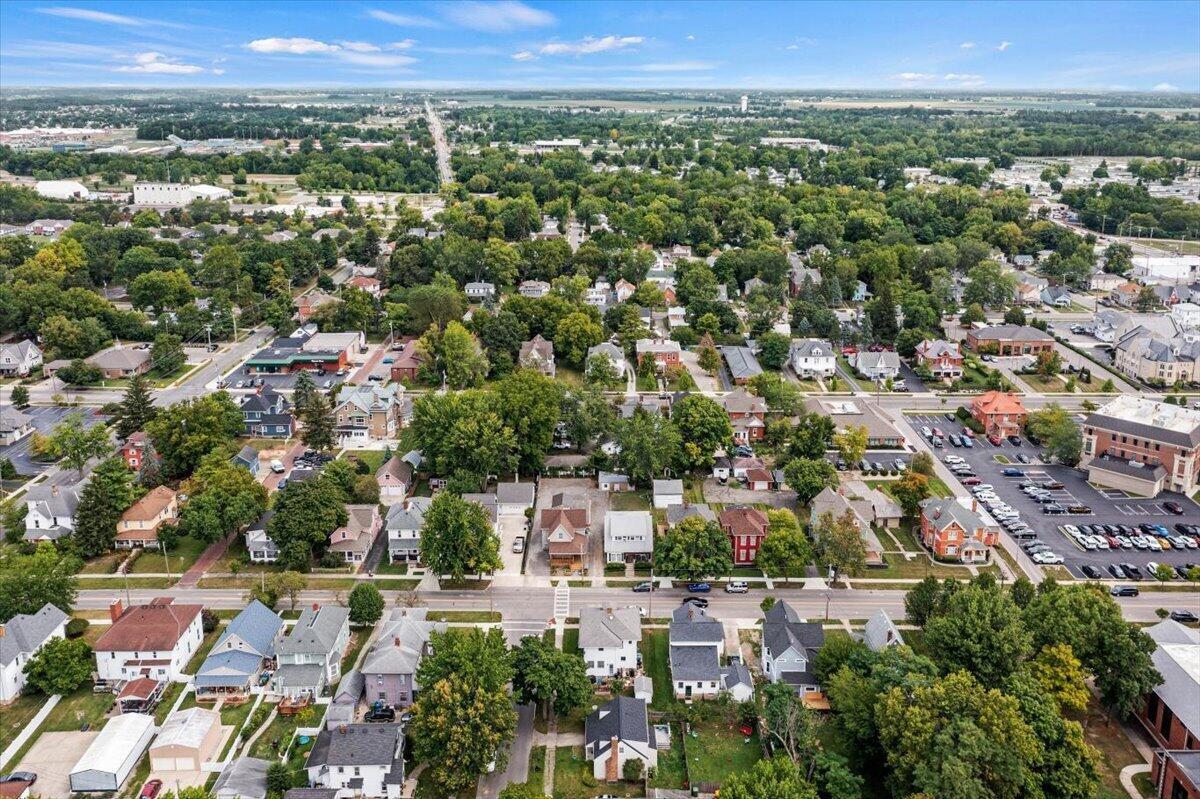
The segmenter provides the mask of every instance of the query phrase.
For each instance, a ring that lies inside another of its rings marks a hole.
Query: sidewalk
[[[235,531],[224,538],[215,542],[204,550],[193,565],[180,577],[176,587],[181,588],[194,588],[210,567],[224,556],[233,540],[239,534]]]

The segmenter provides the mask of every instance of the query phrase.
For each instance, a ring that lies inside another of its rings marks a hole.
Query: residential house
[[[354,387],[344,395],[334,411],[336,433],[344,446],[360,445],[369,442],[396,439],[402,426],[401,411],[404,388],[395,384],[384,386],[367,384]]]
[[[42,350],[30,339],[25,339],[18,342],[12,343],[0,344],[0,377],[27,377],[40,367],[43,361]]]
[[[1021,274],[1018,280],[1015,291],[1015,300],[1019,305],[1034,306],[1042,303],[1042,292],[1050,285],[1047,279],[1030,274]]]
[[[251,562],[258,563],[275,563],[278,558],[278,549],[267,533],[267,525],[274,514],[274,510],[267,510],[253,523],[245,530],[245,538],[246,546]]]
[[[931,373],[934,378],[950,381],[961,379],[964,373],[964,358],[957,343],[944,340],[934,340],[926,339],[918,344],[915,351],[914,360],[918,367],[926,369]]]
[[[636,285],[624,278],[619,278],[614,287],[614,293],[618,303],[627,301],[636,291]]]
[[[144,374],[149,371],[152,365],[150,352],[149,348],[136,348],[117,346],[92,355],[85,359],[86,362],[100,369],[104,378],[109,380],[129,378],[137,374]]]
[[[851,303],[860,304],[865,302],[873,296],[864,281],[859,280],[855,282],[851,298]]]
[[[793,369],[800,378],[830,378],[836,373],[836,357],[833,347],[828,341],[817,339],[800,339],[792,342],[790,360]]]
[[[1191,495],[1200,484],[1200,411],[1153,400],[1138,395],[1126,394],[1115,398],[1086,418],[1082,426],[1083,440],[1080,467],[1087,470],[1090,483],[1152,498],[1164,490]]]
[[[673,694],[678,699],[715,698],[723,692],[728,693],[734,701],[744,702],[753,696],[752,684],[748,682],[748,675],[739,661],[726,666],[720,664],[725,655],[723,624],[709,616],[705,610],[692,604],[685,604],[673,610],[669,630],[669,658]]]
[[[148,604],[125,607],[121,600],[114,601],[109,608],[111,624],[93,644],[99,681],[103,683],[119,683],[145,676],[160,682],[181,682],[187,679],[184,669],[203,641],[201,605],[177,603],[171,596],[152,599]]]
[[[970,563],[984,563],[990,559],[990,548],[996,544],[998,536],[998,528],[983,519],[978,512],[975,499],[952,498],[928,498],[921,503],[920,532],[922,542],[937,559]]]
[[[636,605],[616,608],[585,607],[580,610],[578,645],[582,651],[588,677],[594,682],[600,682],[607,678],[633,675],[638,669],[638,645],[641,640],[641,610]]]
[[[1137,303],[1141,293],[1142,285],[1131,282],[1122,282],[1112,289],[1109,295],[1109,299],[1120,307],[1129,308],[1133,308]]]
[[[751,472],[767,471],[765,464],[760,458],[753,456],[720,456],[715,459],[712,473],[715,478],[727,480],[731,478],[748,482]]]
[[[765,432],[765,417],[768,409],[765,400],[749,393],[741,387],[724,395],[719,401],[728,415],[733,431],[734,442],[745,445],[761,440]]]
[[[33,420],[29,415],[9,405],[0,406],[0,446],[8,446],[16,443],[34,432]]]
[[[777,490],[785,484],[785,479],[782,470],[769,470],[765,468],[751,468],[746,470],[744,480],[746,488],[753,491],[768,491]]]
[[[877,527],[898,526],[902,513],[896,503],[880,492],[870,488],[863,483],[853,483],[848,482],[836,488],[825,487],[810,503],[810,524],[815,526],[826,513],[830,514],[835,521],[849,512],[854,520],[863,543],[866,566],[881,567],[886,565],[883,555],[883,547],[873,528]]]
[[[301,324],[307,323],[318,309],[339,301],[339,298],[317,289],[315,289],[302,295],[296,299],[297,312],[296,317]]]
[[[380,702],[389,707],[406,708],[415,702],[419,689],[416,676],[421,660],[432,652],[430,640],[432,632],[445,632],[447,625],[427,620],[427,608],[393,608],[361,666],[365,697],[368,703]]]
[[[900,358],[896,352],[886,350],[874,352],[860,350],[853,357],[852,363],[857,373],[875,382],[882,382],[899,377],[900,367]]]
[[[978,353],[993,354],[1001,356],[1028,355],[1036,355],[1043,351],[1052,351],[1055,343],[1053,337],[1044,331],[1028,326],[1005,324],[968,331],[967,338],[969,347]]]
[[[13,701],[20,695],[26,683],[25,666],[29,661],[45,644],[54,639],[65,637],[65,628],[70,616],[54,605],[47,603],[34,614],[17,614],[0,625],[0,706]]]
[[[648,560],[653,556],[654,538],[652,517],[648,511],[609,511],[605,517],[604,542],[606,562],[611,563],[642,561]]]
[[[1000,438],[1021,434],[1027,415],[1019,396],[1009,392],[989,391],[973,398],[971,404],[971,414],[983,427],[986,436]]]
[[[38,485],[29,489],[25,496],[26,511],[24,540],[29,542],[54,541],[71,534],[75,528],[75,514],[83,487],[82,483],[74,485]]]
[[[657,767],[658,744],[655,738],[655,728],[650,725],[646,700],[623,696],[617,696],[599,707],[585,719],[585,759],[592,763],[593,776],[597,781],[616,782],[624,778],[626,764],[631,761],[640,761],[642,774]]]
[[[805,621],[787,601],[780,600],[764,613],[762,652],[763,672],[771,682],[788,684],[801,695],[819,692],[821,688],[813,672],[813,663],[825,640],[824,628],[821,623]]]
[[[239,407],[243,415],[245,426],[245,435],[252,437],[289,439],[296,431],[296,421],[291,404],[284,396],[269,386],[262,386],[254,393],[242,398]]]
[[[253,475],[257,475],[260,467],[259,451],[252,446],[247,444],[242,447],[231,459],[234,465],[247,469]]]
[[[523,367],[533,369],[553,379],[556,371],[554,349],[553,343],[547,340],[539,334],[532,339],[523,343],[520,348],[518,359],[518,364]]]
[[[870,403],[846,399],[840,400],[822,400],[814,398],[806,402],[806,410],[830,416],[835,423],[837,432],[843,432],[851,428],[866,427],[868,436],[868,449],[902,449],[905,444],[905,437],[874,403]]]
[[[1049,285],[1040,292],[1040,300],[1043,304],[1051,307],[1064,308],[1070,308],[1072,301],[1069,290],[1065,286],[1059,285]]]
[[[499,511],[496,493],[465,493],[461,495],[464,500],[474,502],[482,507],[485,514],[491,523],[494,531],[499,533]]]
[[[133,503],[121,516],[118,522],[114,545],[117,549],[150,548],[158,548],[158,530],[163,524],[175,522],[178,518],[178,504],[176,491],[166,486],[158,486]]]
[[[653,504],[655,508],[664,509],[672,505],[683,504],[684,489],[682,480],[676,479],[664,479],[660,480],[653,480],[652,484],[653,496]]]
[[[327,686],[335,684],[341,677],[341,660],[349,641],[349,611],[347,607],[314,604],[311,608],[305,608],[296,623],[276,646],[277,669],[271,677],[271,689],[275,694],[292,699],[317,698]]]
[[[531,280],[525,280],[518,285],[518,293],[522,296],[533,299],[539,299],[549,294],[551,289],[551,284],[545,281]]]
[[[1089,279],[1089,291],[1108,293],[1124,283],[1127,282],[1126,278],[1120,275],[1111,273],[1099,272],[1091,275]]]
[[[589,348],[585,363],[590,363],[594,357],[598,356],[607,359],[613,371],[618,378],[624,378],[626,371],[626,362],[623,350],[612,342],[604,342]]]
[[[879,607],[868,620],[864,628],[862,639],[869,649],[875,652],[880,652],[890,647],[904,645],[904,640],[902,634],[885,609]]]
[[[1025,254],[1018,254],[1011,257],[1010,260],[1013,266],[1018,269],[1028,269],[1034,266],[1035,260],[1033,255]]]
[[[371,296],[378,298],[381,293],[381,282],[376,278],[357,275],[350,278],[345,282],[345,286],[354,288],[365,292]]]
[[[762,373],[762,369],[750,347],[740,346],[720,346],[719,350],[724,358],[729,372],[731,381],[736,385],[745,385],[752,378]]]
[[[348,516],[347,524],[334,530],[330,535],[329,551],[338,553],[348,564],[363,564],[374,545],[382,525],[382,521],[377,504],[349,504],[345,506]]]
[[[467,282],[464,287],[464,292],[469,301],[476,302],[480,302],[494,298],[496,293],[494,284],[487,282]]]
[[[632,491],[634,488],[627,475],[619,473],[599,471],[597,477],[597,483],[599,490],[611,492],[621,492]]]
[[[380,489],[379,503],[389,506],[403,501],[414,487],[414,468],[411,461],[407,460],[395,452],[375,473],[375,477]]]
[[[259,683],[260,675],[274,667],[277,644],[284,634],[284,624],[281,617],[255,598],[228,623],[198,670],[193,682],[198,699],[248,695]]]
[[[139,471],[144,462],[147,448],[149,444],[147,435],[141,431],[136,431],[129,436],[119,450],[121,456],[130,470],[135,472]]]
[[[264,759],[248,757],[238,757],[227,763],[221,771],[213,787],[213,796],[217,799],[266,799],[267,793],[266,774],[271,762]]]
[[[680,364],[681,348],[678,342],[670,340],[640,339],[635,342],[635,352],[639,367],[648,358],[652,358],[658,368],[661,369]]]
[[[585,496],[577,498],[565,499],[563,504],[541,510],[538,517],[538,530],[543,548],[548,552],[551,568],[574,570],[585,568],[588,563],[591,525],[590,504]]]
[[[1100,341],[1106,343],[1112,343],[1123,336],[1126,332],[1135,327],[1129,315],[1112,309],[1103,309],[1096,312],[1092,320],[1090,330],[1091,334]]]
[[[1120,373],[1154,385],[1169,385],[1179,382],[1190,382],[1196,379],[1200,357],[1200,339],[1189,333],[1183,333],[1168,337],[1163,337],[1141,325],[1128,331],[1115,342],[1113,347],[1114,355],[1113,365]]]
[[[717,515],[707,503],[695,503],[669,506],[666,510],[667,527],[672,528],[684,520],[693,516],[697,516],[707,522],[718,523]]]
[[[733,553],[733,562],[735,566],[746,566],[754,564],[759,549],[768,532],[768,516],[763,510],[744,506],[727,506],[719,515],[719,526],[729,536]]]
[[[391,380],[397,383],[414,384],[418,379],[421,362],[418,348],[410,343],[396,355],[390,370]]]
[[[432,501],[429,497],[411,497],[402,502],[394,504],[388,509],[385,525],[389,560],[393,562],[417,562],[420,558],[420,537],[425,515]]]
[[[333,727],[323,726],[318,734],[305,763],[308,781],[314,787],[336,789],[336,799],[359,797],[375,799],[400,799],[405,778],[404,747],[404,726],[396,724],[351,723]]]

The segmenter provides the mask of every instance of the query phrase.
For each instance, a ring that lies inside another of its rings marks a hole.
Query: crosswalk
[[[559,621],[564,620],[569,616],[570,602],[570,587],[566,580],[560,580],[555,587],[554,598],[554,617]]]

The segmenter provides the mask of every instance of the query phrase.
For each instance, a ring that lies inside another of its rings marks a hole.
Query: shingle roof
[[[428,644],[432,632],[445,630],[445,625],[426,620],[426,608],[415,609],[395,608],[382,628],[374,644],[364,660],[361,670],[364,674],[414,674]]]
[[[585,607],[580,610],[578,646],[582,647],[617,647],[628,641],[641,641],[641,629],[640,610],[635,607],[627,607],[608,609]]]
[[[199,604],[177,604],[171,597],[155,598],[148,604],[127,608],[116,622],[105,631],[92,647],[96,651],[169,651],[173,649],[184,632],[203,609]]]
[[[4,634],[0,639],[0,666],[7,666],[20,654],[31,654],[41,647],[48,639],[51,633],[68,619],[67,614],[54,605],[47,603],[34,614],[18,614],[4,623]]]
[[[669,651],[671,675],[673,680],[704,681],[715,681],[721,678],[721,671],[717,646],[687,646],[671,645]]]
[[[533,483],[504,482],[497,485],[496,494],[497,502],[501,504],[523,504],[531,506],[534,500],[535,488]]]
[[[955,497],[947,498],[930,498],[921,502],[922,515],[932,523],[937,529],[942,530],[951,524],[957,522],[964,531],[970,533],[986,526],[979,514],[964,505]]]
[[[716,515],[708,504],[704,503],[673,505],[667,507],[667,525],[673,527],[685,519],[693,516],[697,516],[707,521],[717,521]]]
[[[740,346],[721,346],[720,350],[726,361],[732,378],[739,380],[751,378],[762,373],[762,369],[753,353],[748,347]]]
[[[675,479],[671,480],[664,479],[662,480],[653,480],[652,486],[654,495],[658,496],[663,495],[682,495],[684,490],[682,480]]]
[[[823,357],[834,357],[834,352],[832,346],[828,341],[817,339],[803,339],[792,342],[792,357],[798,355],[802,357],[814,358]]]
[[[229,623],[214,646],[213,651],[220,652],[227,639],[237,636],[264,658],[274,658],[275,642],[278,634],[283,625],[281,617],[255,598],[250,604],[236,615]]]
[[[1039,329],[1030,326],[1014,325],[998,325],[980,329],[971,333],[977,340],[992,341],[1039,341],[1052,342],[1053,338],[1047,333]]]
[[[87,358],[87,362],[103,369],[118,369],[127,370],[134,369],[148,362],[151,356],[149,350],[124,347],[118,347],[95,354]]]
[[[334,729],[322,728],[306,762],[306,767],[324,766],[362,766],[391,764],[403,738],[401,727],[395,724],[375,724],[364,723],[346,725]]]
[[[314,612],[312,608],[305,608],[297,622],[277,647],[277,653],[282,655],[301,654],[326,654],[333,650],[342,627],[348,622],[349,609],[345,607],[326,604]]]
[[[864,643],[873,651],[879,651],[893,644],[903,644],[904,640],[899,630],[884,608],[879,608],[868,620],[865,626],[863,636]]]
[[[780,600],[764,614],[763,635],[764,650],[776,659],[790,648],[810,656],[824,644],[824,630],[820,623],[805,622],[795,609],[788,602]]]
[[[591,744],[611,742],[612,737],[616,737],[621,740],[642,743],[649,742],[650,734],[646,704],[644,700],[623,696],[617,696],[599,707],[585,719],[585,742]]]
[[[676,607],[672,614],[669,630],[669,638],[672,643],[718,643],[724,640],[724,631],[721,622],[708,616],[705,610],[689,603]]]
[[[264,799],[267,793],[266,782],[266,775],[269,764],[268,760],[246,757],[242,757],[232,761],[223,768],[213,788],[213,793],[220,799]]]

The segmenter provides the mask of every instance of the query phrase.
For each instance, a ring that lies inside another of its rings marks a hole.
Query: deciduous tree
[[[28,685],[46,695],[64,695],[71,694],[91,678],[94,660],[91,646],[81,638],[75,639],[53,638],[41,646],[25,664],[23,669]]]
[[[477,503],[465,500],[447,490],[438,493],[426,514],[420,543],[422,559],[435,574],[449,576],[454,579],[461,579],[467,574],[483,575],[492,573],[501,567],[498,539],[482,506]]]
[[[732,547],[728,536],[716,523],[697,516],[690,516],[677,524],[658,540],[655,549],[656,571],[691,583],[707,578],[718,579],[726,576],[732,572]]]

